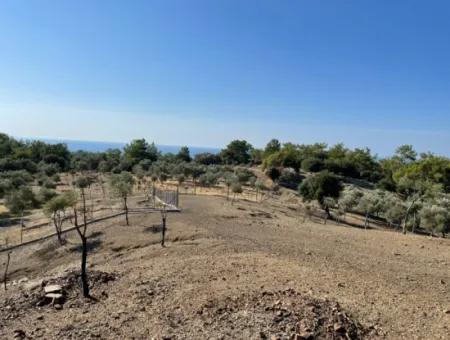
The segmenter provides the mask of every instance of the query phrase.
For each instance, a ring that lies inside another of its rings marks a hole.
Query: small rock
[[[450,314],[450,309],[447,309],[445,310],[444,311],[445,314]]]
[[[260,331],[259,336],[260,334],[260,339],[267,339],[267,335],[262,331]]]
[[[444,285],[447,283],[445,281],[441,279],[440,282],[443,286]]]
[[[56,310],[61,310],[63,308],[61,304],[55,304],[54,307]]]
[[[345,326],[341,323],[335,323],[333,327],[335,332],[342,333],[344,333],[346,331]]]
[[[37,316],[36,320],[43,320],[44,318],[44,316],[42,315],[38,315],[40,316]]]
[[[298,334],[297,333],[294,337],[295,340],[309,340],[313,339],[313,333],[311,332],[305,331]]]
[[[310,340],[314,338],[313,335],[313,333],[309,332],[302,332],[299,334],[297,334],[297,339],[302,340]]]
[[[24,339],[26,336],[26,335],[25,331],[24,331],[20,329],[16,329],[15,331],[14,329],[14,338],[20,339]]]
[[[62,291],[62,287],[59,285],[49,285],[44,287],[44,291],[46,294],[49,293],[57,293]]]
[[[63,296],[62,294],[58,293],[49,293],[45,295],[46,298],[54,300],[60,300]]]

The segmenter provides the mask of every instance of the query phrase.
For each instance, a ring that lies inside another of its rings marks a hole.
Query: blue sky
[[[415,145],[418,150],[450,155],[450,5],[448,1],[319,0],[301,1],[228,0],[92,1],[1,0],[0,8],[0,130],[16,136],[128,142],[132,138],[144,137],[160,144],[180,144],[207,146],[222,146],[232,139],[243,138],[260,147],[273,137],[299,143],[322,141],[332,144],[342,141],[352,147],[367,146],[381,155],[391,154],[397,145],[407,143]]]

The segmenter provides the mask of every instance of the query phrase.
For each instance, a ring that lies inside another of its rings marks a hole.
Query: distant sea
[[[47,139],[39,139],[45,142],[52,144],[63,143],[67,144],[70,151],[80,151],[78,150],[93,152],[103,152],[109,149],[123,149],[126,143],[110,142],[86,141],[71,140]],[[220,148],[188,146],[190,151],[191,156],[195,156],[197,154],[206,152],[215,153],[220,153]],[[156,144],[157,148],[163,153],[177,153],[182,146],[168,145],[160,145]]]

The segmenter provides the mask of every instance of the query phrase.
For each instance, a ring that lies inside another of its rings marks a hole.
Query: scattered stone
[[[44,316],[42,315],[38,315],[40,316],[37,316],[36,320],[43,320],[44,318]]]
[[[49,293],[45,295],[46,298],[54,300],[58,300],[62,299],[63,295],[60,293]]]
[[[60,310],[63,309],[62,305],[60,304],[55,304],[54,307],[56,310]]]
[[[294,339],[299,340],[312,340],[313,338],[313,333],[311,332],[305,331],[298,334],[296,334],[294,338]]]
[[[20,284],[28,282],[30,280],[26,277],[22,278],[18,280],[18,284]]]
[[[23,339],[27,336],[26,335],[25,331],[24,331],[20,329],[16,329],[18,330],[14,330],[14,338],[17,339]]]
[[[445,310],[444,311],[445,314],[450,314],[450,309],[447,309]]]
[[[59,285],[49,285],[44,287],[44,291],[46,294],[49,293],[57,293],[62,291],[62,287]]]
[[[335,323],[333,327],[335,332],[341,333],[345,333],[346,331],[345,326],[341,323]]]

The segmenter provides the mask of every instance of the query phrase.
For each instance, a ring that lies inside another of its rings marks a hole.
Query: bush
[[[28,187],[24,186],[18,190],[11,192],[6,198],[5,203],[6,207],[10,210],[10,212],[14,214],[18,214],[30,208],[34,208],[38,206],[38,202],[32,190]]]
[[[219,175],[210,171],[209,171],[204,174],[200,175],[200,176],[198,180],[200,185],[202,186],[209,187],[216,185],[219,178]]]
[[[41,162],[39,165],[39,172],[45,173],[48,177],[50,177],[58,173],[61,169],[58,164],[52,163],[53,164],[49,164]]]
[[[266,171],[266,175],[273,181],[277,181],[281,175],[281,174],[280,170],[276,167],[269,167]]]
[[[45,187],[41,188],[37,196],[37,199],[41,204],[45,204],[57,195],[55,191],[50,189],[44,188]]]
[[[57,186],[55,182],[54,182],[49,178],[45,180],[44,180],[42,184],[42,186],[48,189],[56,189]]]
[[[342,189],[342,185],[339,177],[334,174],[327,171],[323,171],[319,173],[309,177],[302,182],[299,187],[299,193],[305,201],[317,200],[323,208],[324,206],[324,201],[326,197],[335,198],[336,200],[339,196]]]
[[[296,190],[300,184],[304,177],[297,173],[292,169],[284,169],[278,181],[279,185],[291,189]]]
[[[307,158],[303,160],[301,164],[301,168],[305,171],[312,172],[318,172],[324,170],[325,166],[324,161],[318,158]]]
[[[243,191],[243,189],[240,183],[233,183],[231,186],[231,191],[235,194],[241,194]]]
[[[237,169],[235,172],[235,174],[239,183],[243,184],[248,183],[251,179],[252,178],[256,177],[254,174],[254,173],[247,169]]]
[[[201,154],[197,154],[194,159],[196,163],[206,165],[217,165],[221,164],[221,158],[219,155],[211,153],[199,153]]]

